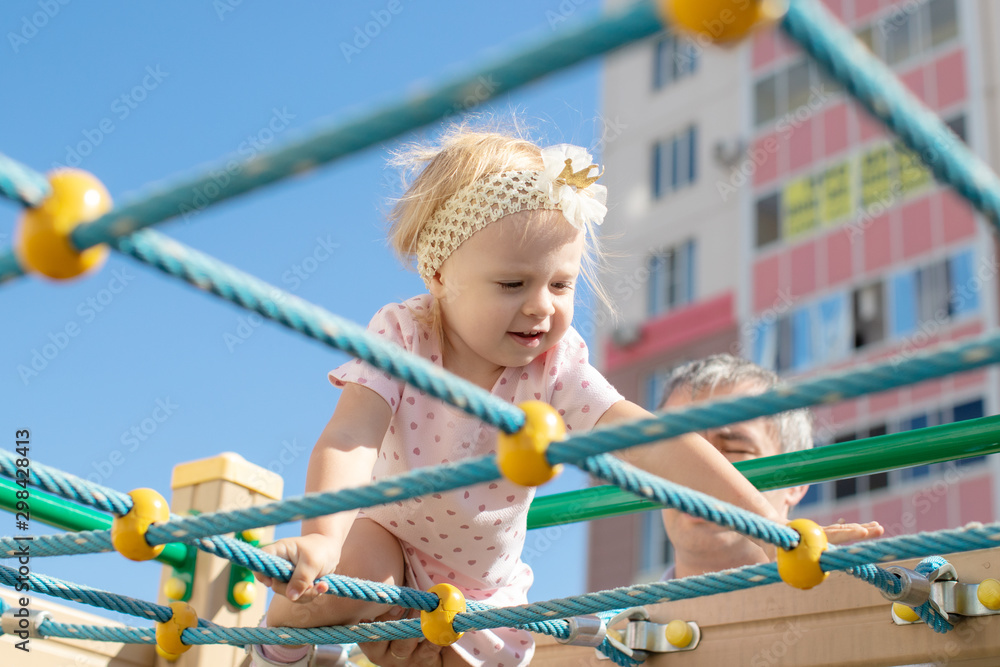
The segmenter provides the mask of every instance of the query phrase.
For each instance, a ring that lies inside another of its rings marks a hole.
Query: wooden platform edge
[[[0,639],[0,665],[25,665],[29,667],[151,667],[156,659],[154,645],[129,644],[57,638],[31,638],[27,646],[30,652],[24,652],[14,646],[21,638],[4,634]],[[30,610],[51,612],[54,622],[93,625],[124,626],[106,618],[52,602],[44,595],[30,594]],[[10,607],[20,607],[18,600],[22,594],[6,588],[0,590],[0,598]]]
[[[857,667],[908,665],[933,663],[965,667],[982,667],[1000,665],[1000,615],[964,618],[950,633],[936,634],[923,623],[897,627],[890,618],[890,603],[872,586],[844,573],[832,573],[828,580],[810,591],[801,591],[781,583],[707,597],[658,604],[647,607],[653,620],[664,623],[677,618],[698,623],[702,631],[701,644],[693,651],[651,655],[644,665],[679,667],[736,667],[816,666]],[[548,637],[536,636],[537,646],[533,665],[548,667],[608,666],[615,663],[598,660],[592,648],[565,646]],[[977,583],[985,578],[1000,578],[1000,547],[945,556],[965,583]],[[901,565],[913,568],[919,560],[898,561]]]

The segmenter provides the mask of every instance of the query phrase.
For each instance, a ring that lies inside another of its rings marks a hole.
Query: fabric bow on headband
[[[606,214],[607,187],[595,183],[603,173],[599,171],[596,175],[590,176],[591,171],[598,168],[592,161],[592,156],[582,147],[566,144],[560,144],[540,150],[544,167],[538,176],[538,186],[547,192],[551,203],[557,205],[569,222],[578,228],[584,229],[587,223],[601,225]]]

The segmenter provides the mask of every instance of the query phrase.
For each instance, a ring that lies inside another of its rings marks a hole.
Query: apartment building
[[[626,130],[603,151],[608,183],[615,200],[602,231],[618,256],[604,280],[621,312],[619,321],[599,317],[595,349],[598,365],[628,398],[652,409],[661,399],[663,379],[679,363],[715,352],[734,352],[793,379],[908,355],[926,346],[978,335],[997,326],[997,248],[988,225],[961,199],[935,181],[921,162],[777,30],[762,30],[740,46],[722,49],[666,32],[606,58],[604,76],[604,115]],[[1000,8],[985,0],[825,0],[825,4],[979,155],[996,168],[1000,161],[997,99],[998,61],[991,32],[1000,26]],[[1000,517],[1000,456],[913,468],[813,485],[797,512],[821,523],[877,519],[893,534],[932,530]],[[815,410],[818,446],[998,413],[998,372],[989,369],[940,379]],[[588,585],[594,590],[657,578],[672,556],[657,512],[597,521],[590,530]]]

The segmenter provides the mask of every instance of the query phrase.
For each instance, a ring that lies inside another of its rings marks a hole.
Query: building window
[[[694,74],[697,68],[698,60],[698,53],[696,45],[689,40],[675,34],[669,33],[664,35],[656,42],[654,50],[654,89],[662,89],[683,78]]]
[[[981,398],[973,401],[957,405],[953,408],[953,421],[958,422],[966,420],[982,418],[984,415],[984,402]],[[960,466],[972,465],[984,461],[987,456],[977,456],[954,461],[955,465]]]
[[[930,0],[925,10],[928,16],[924,23],[929,29],[929,42],[931,47],[935,47],[957,37],[958,31],[957,9],[955,0]]]
[[[648,312],[651,317],[690,303],[694,300],[695,243],[693,239],[679,245],[662,250],[652,255],[648,263],[650,271]]]
[[[958,253],[947,260],[950,285],[949,300],[949,312],[956,317],[978,312],[980,300],[980,292],[984,283],[980,278],[974,275],[973,263],[974,259],[973,250],[969,249]]]
[[[883,340],[885,336],[882,281],[859,288],[853,292],[854,331],[854,347],[859,348]]]
[[[653,194],[656,199],[694,183],[697,176],[697,127],[691,126],[685,130],[654,145],[653,156]]]
[[[758,200],[756,204],[756,246],[760,247],[780,239],[779,194],[775,193]]]
[[[913,3],[899,5],[878,18],[873,25],[866,26],[858,30],[857,37],[878,57],[891,66],[895,66],[948,42],[958,37],[957,3],[953,0],[930,0],[920,5]]]
[[[960,114],[945,122],[946,124],[958,137],[961,140],[965,143],[967,143],[966,119],[964,114]]]
[[[905,336],[914,332],[925,322],[942,324],[956,317],[977,312],[979,308],[979,293],[982,283],[973,274],[973,250],[964,250],[945,260],[912,270],[903,271],[891,278],[891,311],[890,332],[893,337]]]
[[[809,105],[812,98],[820,89],[824,95],[838,91],[839,87],[833,79],[824,73],[810,60],[802,60],[762,78],[755,83],[754,92],[755,125],[760,126],[785,116]]]
[[[941,261],[916,270],[916,282],[918,298],[918,315],[920,322],[934,321],[941,323],[948,320],[951,314],[949,297],[950,289],[947,262]]]

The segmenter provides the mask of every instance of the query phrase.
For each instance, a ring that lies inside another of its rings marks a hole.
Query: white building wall
[[[612,254],[612,271],[603,281],[620,308],[621,326],[637,326],[648,318],[645,263],[651,252],[694,238],[696,242],[695,298],[696,302],[735,289],[739,277],[742,242],[734,243],[740,232],[741,199],[749,197],[748,188],[736,187],[736,195],[720,196],[720,184],[741,183],[731,178],[731,170],[714,157],[717,145],[736,154],[747,103],[748,44],[731,50],[698,48],[697,72],[658,90],[653,87],[656,41],[655,37],[606,57],[603,78],[604,117],[617,131],[604,147],[603,156],[611,210],[600,232]],[[654,199],[652,186],[653,144],[694,124],[697,128],[697,178],[693,185]],[[611,324],[598,327],[598,351],[614,329]]]

